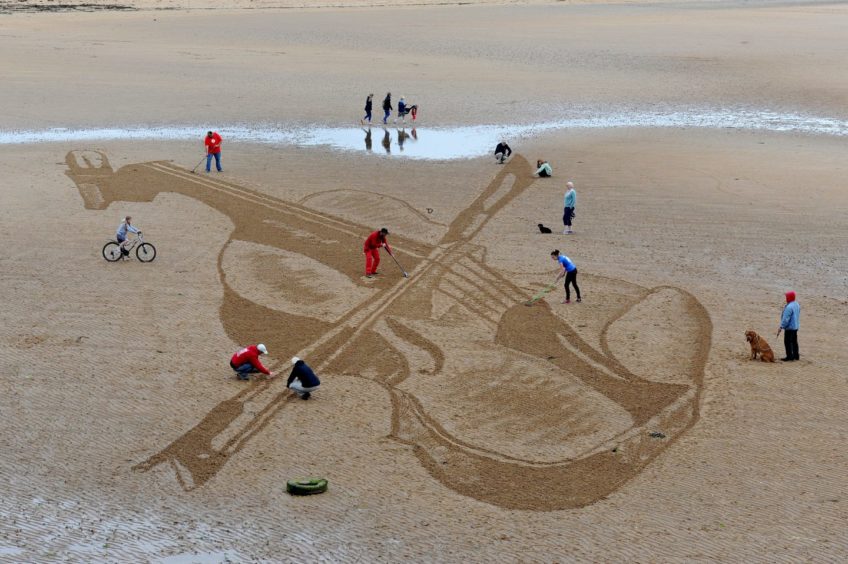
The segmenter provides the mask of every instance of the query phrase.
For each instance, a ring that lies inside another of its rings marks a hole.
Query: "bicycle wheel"
[[[141,262],[150,262],[154,260],[156,256],[156,249],[152,244],[148,243],[142,243],[137,247],[136,252],[137,259]]]
[[[121,257],[121,254],[118,243],[111,241],[104,245],[102,252],[103,256],[107,261],[112,262],[118,261]]]

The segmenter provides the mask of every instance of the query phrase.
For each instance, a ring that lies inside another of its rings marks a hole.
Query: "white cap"
[[[263,344],[259,344],[258,343],[257,348],[262,354],[267,354],[267,349],[265,345]]]
[[[293,365],[297,363],[297,362],[301,360],[299,357],[295,356],[293,357],[292,357],[291,361]]]

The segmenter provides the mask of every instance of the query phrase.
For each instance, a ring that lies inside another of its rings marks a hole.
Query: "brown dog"
[[[751,349],[751,359],[754,361],[759,353],[761,361],[766,362],[775,362],[773,351],[765,340],[754,331],[750,330],[745,333],[747,343],[749,342]]]

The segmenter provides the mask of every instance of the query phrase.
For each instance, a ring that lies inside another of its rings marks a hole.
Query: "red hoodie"
[[[231,359],[231,363],[235,368],[248,362],[261,372],[269,376],[270,374],[269,370],[263,366],[259,359],[260,353],[256,345],[252,345],[241,349],[234,354]]]
[[[207,149],[207,154],[213,154],[220,153],[221,147],[222,138],[217,132],[213,132],[212,137],[206,136],[205,141],[205,145]]]
[[[377,249],[385,244],[387,251],[391,253],[391,249],[388,244],[386,240],[386,236],[382,234],[379,230],[378,230],[371,233],[365,241],[364,244],[364,251],[366,252],[370,250]]]
[[[785,295],[787,304],[792,302],[796,300],[796,295],[794,291],[787,291]]]

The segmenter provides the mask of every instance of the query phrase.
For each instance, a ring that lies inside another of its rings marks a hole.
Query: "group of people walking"
[[[394,122],[396,123],[399,117],[404,124],[406,116],[411,114],[413,124],[417,120],[418,104],[409,105],[403,95],[398,99],[397,112]],[[383,100],[382,107],[384,114],[382,123],[387,124],[388,120],[395,108],[392,105],[392,97],[391,92],[388,92]],[[360,121],[361,124],[371,124],[372,120],[373,98],[374,94],[372,93],[367,96],[364,109],[365,115]]]

